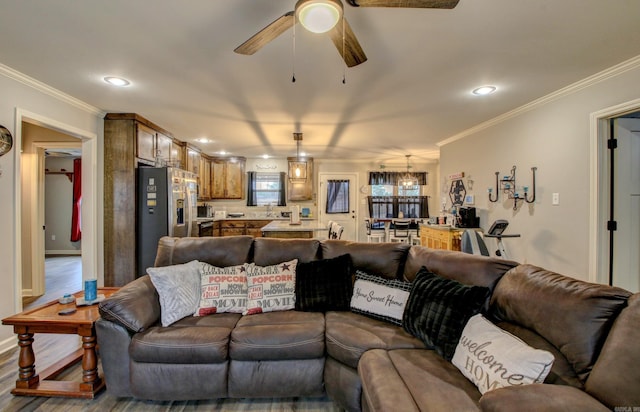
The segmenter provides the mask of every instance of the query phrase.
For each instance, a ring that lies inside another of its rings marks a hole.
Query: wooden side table
[[[105,383],[98,373],[97,364],[95,321],[100,317],[97,304],[86,306],[78,306],[76,312],[70,315],[58,315],[59,310],[75,307],[75,303],[61,305],[57,300],[6,318],[1,321],[5,325],[13,325],[14,331],[18,336],[18,346],[20,347],[18,377],[15,388],[11,393],[15,395],[60,397],[87,398],[91,399],[104,387]],[[34,333],[76,334],[82,337],[82,347],[68,355],[38,374],[35,368],[35,356],[32,345]],[[60,381],[51,380],[82,359],[82,382]],[[119,288],[99,288],[98,293],[108,297]],[[81,291],[74,294],[75,297],[81,297],[85,294]]]

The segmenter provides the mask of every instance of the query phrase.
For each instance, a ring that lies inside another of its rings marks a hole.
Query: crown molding
[[[565,87],[501,115],[472,127],[441,141],[435,144],[440,147],[464,138],[518,116],[524,113],[581,90],[617,76],[634,69],[640,67],[640,55],[639,55],[572,84]]]
[[[0,74],[50,96],[70,105],[89,113],[103,118],[106,113],[98,108],[82,101],[76,98],[50,86],[42,82],[24,74],[1,63],[0,64]]]

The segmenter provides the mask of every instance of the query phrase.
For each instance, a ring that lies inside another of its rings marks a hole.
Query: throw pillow
[[[409,333],[422,340],[428,347],[432,347],[439,354],[450,362],[464,327],[471,316],[479,313],[485,302],[491,296],[489,288],[477,286],[467,286],[453,280],[443,278],[427,271],[423,266],[417,274],[412,286],[403,317],[403,327]]]
[[[240,265],[221,268],[206,263],[202,263],[200,268],[201,284],[201,291],[200,302],[194,316],[204,316],[209,314],[229,312],[232,313],[241,313],[246,310],[247,302],[247,278],[245,273],[246,269],[244,265]]]
[[[479,314],[472,317],[465,326],[451,362],[470,380],[476,385],[482,394],[488,391],[503,387],[536,383],[543,383],[551,368],[555,358],[550,352],[532,348],[517,337],[499,328]]]
[[[153,267],[146,269],[152,282],[158,293],[161,307],[161,324],[166,327],[179,320],[194,313],[198,306],[200,298],[200,262],[196,260],[187,263],[162,267]]]
[[[301,311],[323,312],[328,311],[348,311],[353,290],[351,257],[348,253],[334,258],[308,262],[298,264],[296,268],[295,309]]]
[[[388,279],[383,278],[360,271],[356,271],[356,278],[350,303],[351,311],[398,325],[402,324],[403,315],[411,287],[411,283],[398,280]]]
[[[295,291],[296,267],[298,260],[296,259],[290,261],[266,267],[257,266],[255,263],[245,264],[247,280],[248,294],[247,308],[242,315],[247,315],[266,312],[287,310],[294,309],[295,305]]]

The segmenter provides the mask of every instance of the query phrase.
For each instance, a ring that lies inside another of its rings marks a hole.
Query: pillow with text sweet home
[[[217,267],[206,263],[202,263],[200,269],[200,286],[201,290],[200,301],[198,308],[193,316],[203,316],[216,313],[241,313],[245,311],[247,306],[247,282],[246,269],[244,265],[239,265],[227,267]]]
[[[275,265],[262,267],[255,264],[256,263],[245,264],[247,280],[247,308],[242,315],[248,315],[266,312],[290,310],[295,308],[295,288],[297,259]]]
[[[350,307],[351,311],[357,313],[370,317],[392,323],[398,325],[402,324],[403,315],[411,287],[411,283],[394,279],[385,279],[379,276],[371,275],[359,270],[356,273]]]

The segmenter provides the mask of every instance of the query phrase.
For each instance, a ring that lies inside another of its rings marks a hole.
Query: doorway
[[[589,258],[590,280],[597,283],[610,284],[635,292],[640,290],[640,258],[637,252],[640,248],[640,169],[640,98],[633,101],[605,109],[591,114],[591,168],[590,176],[591,188],[590,249]]]
[[[45,291],[44,268],[44,207],[37,207],[43,203],[42,187],[44,179],[44,152],[47,147],[62,148],[55,140],[45,143],[38,141],[34,148],[33,142],[25,143],[23,134],[29,130],[22,130],[34,126],[64,135],[82,154],[82,198],[81,213],[82,243],[81,264],[82,278],[97,278],[102,285],[102,278],[98,263],[97,220],[97,134],[18,108],[16,108],[16,122],[15,145],[23,149],[15,153],[16,172],[15,177],[16,226],[15,239],[16,250],[15,291],[15,312],[21,311],[23,306],[23,295],[41,296]],[[35,154],[25,158],[23,150],[31,146]],[[24,266],[32,264],[42,269],[38,271],[27,271]],[[24,253],[31,254],[36,261],[27,261]],[[69,142],[63,142],[62,147],[69,147]],[[25,186],[25,177],[28,177],[29,184]]]
[[[358,175],[355,173],[319,173],[319,201],[318,205],[319,219],[320,223],[327,225],[329,221],[333,221],[341,225],[344,229],[341,238],[343,240],[357,241],[357,216],[356,189],[358,186]]]

